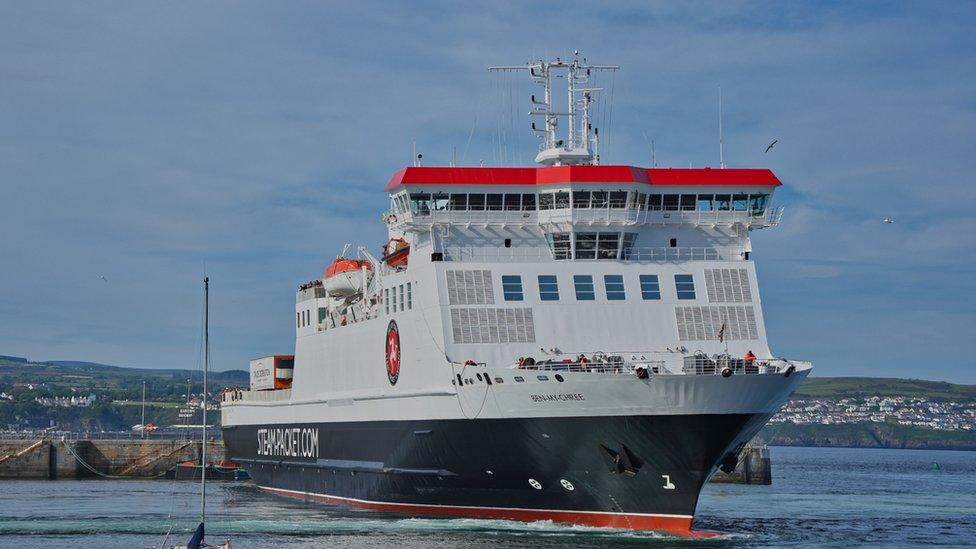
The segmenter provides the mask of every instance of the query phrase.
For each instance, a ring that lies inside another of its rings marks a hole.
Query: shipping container
[[[293,374],[294,360],[294,355],[276,355],[250,360],[250,390],[255,391],[262,390],[285,389],[290,388]]]

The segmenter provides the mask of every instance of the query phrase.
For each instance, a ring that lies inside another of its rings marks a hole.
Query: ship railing
[[[535,362],[528,362],[516,363],[510,366],[511,369],[545,372],[599,373],[604,374],[617,374],[636,375],[640,377],[645,377],[649,374],[659,374],[672,373],[666,366],[664,360],[627,360],[617,354],[605,357],[586,361],[570,359],[548,359]]]
[[[784,373],[791,368],[795,371],[799,367],[804,367],[810,363],[780,358],[771,358],[748,361],[742,358],[733,358],[722,355],[714,355],[710,357],[702,354],[697,354],[684,357],[682,373],[692,375],[721,375],[727,377],[731,375],[751,375]]]
[[[780,223],[784,210],[782,206],[751,210],[667,210],[627,207],[623,204],[609,204],[605,207],[595,208],[567,208],[531,210],[501,208],[480,210],[427,209],[419,211],[396,212],[392,211],[385,213],[382,219],[392,226],[445,224],[458,225],[562,224],[585,225],[661,225],[683,224],[711,226],[728,226],[739,224],[752,228],[772,227]]]
[[[225,390],[221,395],[221,404],[230,404],[240,402],[271,402],[290,399],[291,395],[291,389],[285,389],[263,390],[254,391],[243,389],[235,389],[231,390]]]
[[[737,260],[743,257],[741,252],[707,247],[636,247],[621,250],[610,257],[601,257],[597,259],[597,250],[588,251],[595,257],[579,257],[582,253],[577,254],[576,261],[603,261],[610,260],[633,261],[663,262],[674,261],[712,261]],[[573,259],[569,250],[560,250],[556,256],[548,247],[518,247],[508,248],[489,246],[448,246],[443,249],[443,260],[458,262],[535,262],[550,261],[555,259],[568,260]]]

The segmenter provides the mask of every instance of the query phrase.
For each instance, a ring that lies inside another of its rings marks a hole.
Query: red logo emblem
[[[386,368],[391,385],[395,385],[398,379],[401,359],[400,339],[396,322],[391,320],[388,326],[386,337]]]

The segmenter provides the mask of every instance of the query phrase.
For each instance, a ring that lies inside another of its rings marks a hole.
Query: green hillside
[[[976,400],[976,385],[963,385],[944,382],[912,379],[856,377],[808,377],[794,394],[793,398],[833,398],[879,396],[925,397],[932,400],[946,400],[967,401]]]

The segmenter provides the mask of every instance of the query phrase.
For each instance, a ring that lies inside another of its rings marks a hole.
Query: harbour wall
[[[200,462],[201,441],[157,440],[127,439],[123,440],[84,440],[41,439],[37,440],[0,440],[0,479],[62,479],[85,478],[159,478],[180,462],[189,461]],[[207,461],[222,461],[225,455],[223,442],[210,440],[207,444]]]
[[[748,446],[741,451],[735,470],[730,475],[720,470],[715,473],[709,482],[715,483],[753,484],[762,485],[768,485],[772,484],[771,465],[768,448],[764,446],[760,447]]]

